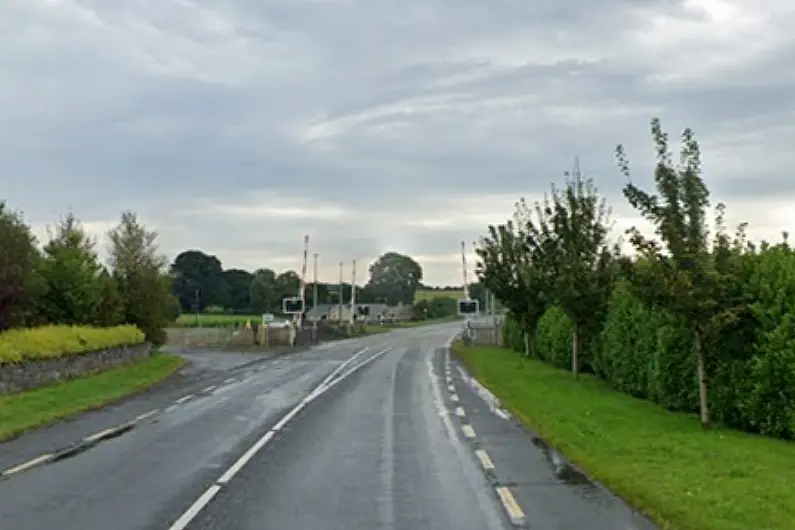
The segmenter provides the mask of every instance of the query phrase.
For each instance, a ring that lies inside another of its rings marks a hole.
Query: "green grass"
[[[720,428],[704,431],[694,416],[669,412],[658,406],[615,391],[599,379],[586,375],[574,382],[568,372],[555,369],[507,349],[495,347],[466,348],[459,343],[454,347],[473,375],[494,392],[515,415],[592,476],[656,520],[663,529],[700,530],[795,529],[795,444]]]
[[[237,325],[242,327],[247,321],[251,321],[252,323],[261,321],[263,315],[242,315],[226,314],[207,313],[198,315],[198,327],[224,327]],[[196,327],[197,315],[187,313],[181,315],[175,323],[174,327]]]
[[[435,297],[447,297],[452,299],[457,300],[464,298],[464,294],[463,289],[459,290],[445,291],[436,291],[423,289],[416,291],[414,299],[415,302],[418,302],[422,300],[429,300]]]
[[[6,396],[0,396],[0,441],[6,440],[32,428],[65,418],[80,412],[101,407],[113,401],[145,389],[173,374],[184,362],[182,358],[165,354],[155,353],[151,357],[134,364],[110,370],[91,376],[71,380]]]

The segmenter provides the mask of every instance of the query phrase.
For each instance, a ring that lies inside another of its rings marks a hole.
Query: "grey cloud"
[[[783,0],[770,6],[778,11],[768,30],[769,49],[703,76],[698,61],[740,42],[756,42],[740,30],[733,42],[714,40],[706,29],[685,48],[680,36],[654,50],[637,39],[651,32],[650,20],[660,13],[690,23],[707,22],[707,16],[671,0],[541,1],[406,0],[337,2],[226,0],[213,3],[163,2],[155,10],[142,3],[116,3],[94,0],[43,10],[34,3],[14,0],[0,10],[0,32],[12,36],[1,50],[0,105],[9,110],[0,118],[0,185],[6,198],[36,222],[51,222],[70,207],[87,220],[113,220],[124,207],[140,211],[159,226],[168,253],[196,245],[247,264],[299,253],[302,233],[311,233],[316,250],[336,262],[346,256],[371,256],[391,247],[426,255],[443,254],[461,238],[475,240],[479,232],[463,220],[462,228],[404,226],[378,219],[379,213],[418,219],[460,197],[481,195],[538,196],[569,167],[575,154],[611,200],[620,202],[622,181],[612,158],[616,143],[625,144],[632,160],[634,179],[650,185],[653,154],[647,121],[658,114],[674,139],[685,125],[694,127],[703,146],[705,175],[725,201],[795,196],[788,172],[795,129],[789,125],[795,109],[792,42],[772,39],[795,18]],[[241,205],[270,192],[276,197],[308,198],[344,206],[355,214],[353,219],[281,221],[212,216],[189,216],[183,212],[200,200]],[[433,266],[439,275],[456,279],[456,260]],[[683,71],[689,78],[662,82],[655,75]],[[510,217],[510,206],[495,219]]]

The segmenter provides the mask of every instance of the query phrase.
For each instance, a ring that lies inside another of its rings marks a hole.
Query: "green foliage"
[[[458,311],[458,301],[452,298],[443,296],[436,296],[430,299],[423,299],[413,304],[412,309],[412,320],[417,321],[439,319],[451,317],[456,315]]]
[[[595,192],[571,190],[571,182],[550,201],[548,231],[519,229],[510,223],[490,228],[478,251],[478,274],[510,311],[502,332],[507,346],[524,352],[526,336],[532,340],[534,357],[564,369],[572,360],[572,328],[579,317],[591,325],[580,365],[624,393],[659,404],[671,410],[698,413],[704,426],[712,420],[731,427],[786,439],[795,439],[795,254],[785,233],[781,243],[749,243],[742,223],[731,236],[724,225],[725,206],[717,204],[713,229],[707,221],[709,193],[701,177],[699,147],[689,129],[684,132],[679,166],[674,164],[658,120],[651,123],[658,157],[655,173],[656,194],[647,193],[629,182],[624,190],[627,200],[655,227],[657,238],[648,237],[633,228],[628,232],[637,256],[619,256],[606,243],[606,208]],[[581,211],[583,218],[603,219],[589,227],[574,221],[572,211]],[[619,165],[628,178],[629,172],[623,149],[618,150]],[[578,240],[593,243],[579,258]],[[576,204],[577,196],[590,197],[588,204]],[[597,288],[581,280],[588,277],[600,284]]]
[[[575,378],[579,372],[588,343],[598,332],[603,320],[615,275],[614,256],[619,252],[610,248],[608,238],[610,228],[609,209],[604,198],[600,197],[592,179],[582,179],[577,166],[571,179],[567,179],[564,189],[558,191],[553,185],[552,196],[552,234],[555,244],[549,246],[555,273],[552,277],[554,299],[570,319],[572,337],[571,368]]]
[[[35,312],[35,302],[45,287],[39,271],[41,257],[36,247],[36,241],[29,228],[23,221],[21,214],[9,210],[5,202],[0,200],[0,332],[13,327],[34,323],[37,319]]]
[[[109,232],[110,246],[110,261],[119,292],[123,301],[123,309],[124,321],[138,326],[145,334],[148,341],[156,345],[164,344],[166,337],[165,327],[171,322],[171,302],[172,280],[165,270],[166,264],[165,258],[158,254],[155,243],[157,236],[155,232],[147,230],[139,221],[135,213],[125,212],[117,226]]]
[[[46,291],[40,300],[39,313],[49,324],[86,325],[93,323],[98,313],[103,287],[99,277],[102,268],[94,249],[95,243],[88,237],[79,221],[70,213],[60,222],[50,240],[43,248],[44,257],[40,270],[46,285]]]
[[[3,332],[0,336],[0,363],[16,363],[22,361],[73,355],[115,347],[139,344],[144,341],[144,333],[132,324],[109,328],[101,328],[82,326],[46,326],[33,329],[16,329]]]
[[[423,278],[423,271],[421,266],[409,256],[395,252],[387,252],[378,258],[369,268],[370,278],[365,289],[372,297],[376,301],[394,305],[401,303],[409,305],[413,303],[415,294]]]

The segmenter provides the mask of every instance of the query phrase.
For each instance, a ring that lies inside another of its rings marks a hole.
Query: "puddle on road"
[[[584,486],[596,489],[595,485],[589,478],[569,464],[562,455],[543,440],[537,436],[533,436],[532,439],[533,444],[540,449],[551,465],[556,478],[568,485],[580,486]]]

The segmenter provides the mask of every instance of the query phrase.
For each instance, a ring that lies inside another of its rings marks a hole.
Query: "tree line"
[[[107,233],[108,265],[100,263],[96,249],[97,241],[89,236],[78,219],[71,213],[65,216],[49,234],[49,239],[42,248],[19,212],[11,210],[5,202],[0,201],[0,332],[17,327],[33,327],[49,324],[78,325],[107,327],[127,323],[137,325],[152,343],[161,344],[165,339],[164,327],[179,314],[178,303],[171,293],[171,279],[167,270],[167,259],[158,253],[156,244],[157,234],[147,229],[133,212],[124,212],[118,224]]]
[[[658,118],[650,123],[656,153],[655,190],[645,190],[633,182],[628,157],[621,145],[615,151],[617,166],[626,179],[622,194],[631,206],[656,229],[652,237],[633,227],[626,232],[633,255],[622,254],[620,238],[612,239],[611,209],[590,178],[581,177],[579,170],[567,175],[561,187],[553,186],[545,198],[532,204],[520,199],[510,221],[490,228],[478,245],[477,275],[509,310],[504,336],[508,346],[571,371],[575,379],[581,371],[593,373],[617,389],[679,411],[698,413],[705,428],[715,421],[738,429],[790,439],[795,438],[795,255],[785,231],[779,243],[749,241],[744,222],[729,231],[725,221],[726,207],[722,202],[714,205],[714,217],[710,219],[710,194],[701,172],[701,152],[692,130],[683,130],[677,164]]]
[[[283,298],[298,296],[300,285],[300,274],[293,269],[278,273],[268,268],[261,268],[251,272],[236,268],[224,269],[221,260],[216,256],[197,250],[187,250],[177,256],[171,266],[173,278],[173,291],[183,312],[225,311],[239,313],[280,313]],[[357,301],[363,303],[412,304],[415,293],[421,285],[423,271],[421,266],[409,256],[395,252],[387,252],[376,260],[369,268],[369,281],[362,287],[357,287],[356,295]],[[338,304],[340,296],[338,283],[317,283],[318,304]],[[312,305],[315,289],[314,283],[307,281],[305,295],[308,308]],[[346,303],[350,301],[352,289],[351,282],[342,282],[342,297]]]

